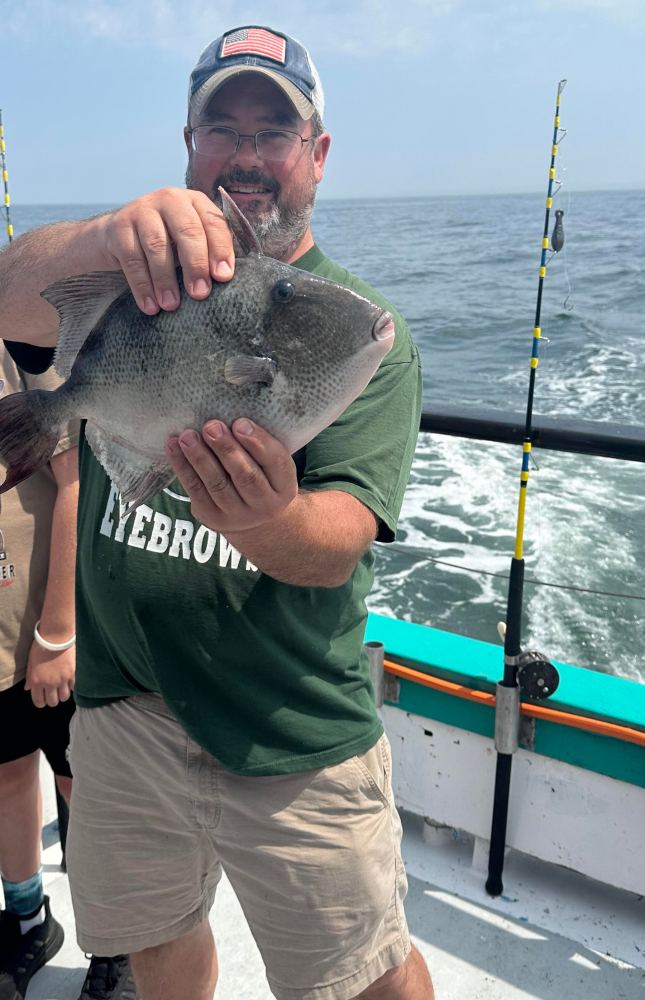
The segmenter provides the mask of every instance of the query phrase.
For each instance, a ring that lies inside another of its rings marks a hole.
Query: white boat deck
[[[504,896],[492,901],[485,893],[483,873],[472,865],[472,845],[465,839],[440,833],[428,844],[423,836],[424,824],[418,817],[404,816],[404,854],[410,882],[406,910],[412,935],[432,973],[438,1000],[645,1000],[645,898],[622,891],[613,890],[568,871],[512,853],[506,862]],[[65,928],[66,942],[56,957],[32,979],[26,1000],[77,1000],[88,961],[76,945],[68,883],[59,867],[60,855],[51,775],[44,772],[44,878],[55,915]],[[216,996],[219,1000],[271,1000],[261,959],[229,883],[223,879],[211,917],[218,948],[221,974]]]

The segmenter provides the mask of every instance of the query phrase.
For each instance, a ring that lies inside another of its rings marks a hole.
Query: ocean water
[[[425,406],[463,405],[525,412],[544,213],[544,195],[378,200],[318,201],[314,221],[315,237],[325,252],[386,294],[407,319],[423,357]],[[524,549],[527,577],[558,586],[525,584],[523,646],[540,648],[549,657],[645,682],[645,464],[535,450],[537,465],[529,482]],[[397,543],[377,546],[377,578],[370,609],[497,643],[496,623],[505,617],[507,576],[513,551],[521,448],[422,433],[403,509]],[[563,189],[553,206],[564,209],[566,247],[549,266],[542,302],[543,341],[534,402],[534,414],[645,425],[645,373],[642,363],[645,329],[645,192],[566,193]],[[55,220],[86,217],[102,206],[15,206],[12,211],[15,233]],[[602,591],[602,596],[566,587]]]

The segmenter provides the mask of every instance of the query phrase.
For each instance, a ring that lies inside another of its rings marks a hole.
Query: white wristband
[[[41,636],[38,629],[41,620],[38,620],[34,627],[34,638],[39,646],[49,651],[55,652],[64,651],[70,648],[76,641],[76,633],[68,640],[62,643],[56,643],[48,641]]]

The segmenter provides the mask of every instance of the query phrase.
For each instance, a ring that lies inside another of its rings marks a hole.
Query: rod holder
[[[498,683],[496,689],[495,738],[495,746],[498,753],[511,755],[519,748],[520,709],[520,686],[511,687]]]
[[[378,708],[382,707],[384,701],[385,683],[384,660],[384,647],[383,643],[376,641],[369,641],[364,644],[367,652],[369,662],[370,676],[374,694],[375,703]]]

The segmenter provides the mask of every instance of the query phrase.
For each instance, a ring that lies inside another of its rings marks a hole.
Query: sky
[[[0,59],[0,104],[4,120],[10,192],[13,204],[84,203],[119,204],[162,186],[184,184],[185,154],[182,135],[188,76],[202,49],[221,32],[243,24],[266,25],[293,35],[310,48],[323,81],[326,97],[325,123],[333,140],[320,198],[387,197],[538,192],[546,187],[557,83],[567,77],[560,117],[568,132],[560,147],[559,170],[570,191],[645,188],[645,0],[355,0],[281,1],[210,0],[0,0],[2,55]]]

